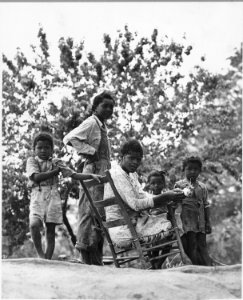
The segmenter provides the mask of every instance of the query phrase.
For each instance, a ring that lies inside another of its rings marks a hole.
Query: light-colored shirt
[[[98,152],[101,139],[101,128],[102,128],[107,131],[107,129],[106,125],[102,123],[99,119],[99,118],[94,115],[92,115],[85,120],[81,123],[81,124],[66,135],[63,140],[64,144],[68,145],[70,142],[72,147],[76,150],[78,154],[89,155],[94,155],[95,152]],[[108,142],[109,152],[110,154],[110,145]]]
[[[140,211],[142,210],[154,207],[153,195],[145,192],[139,182],[137,173],[130,173],[128,174],[118,165],[113,164],[110,170],[111,176],[117,190],[127,207],[127,211],[139,237],[144,237],[158,234],[164,237],[168,235],[168,231],[171,227],[171,223],[167,219],[165,214],[162,216],[151,216],[145,215]],[[127,225],[114,227],[109,229],[110,236],[114,243],[121,248],[129,246],[131,242],[131,234]],[[113,205],[106,208],[106,220],[110,221],[122,218],[122,214],[118,205]],[[109,183],[105,184],[104,198],[109,198],[114,196],[114,195]]]
[[[125,203],[129,206],[134,213],[135,214],[141,210],[154,207],[153,196],[150,194],[144,191],[141,185],[138,180],[138,175],[136,172],[127,174],[121,167],[122,166],[118,165],[113,165],[110,171],[111,176],[113,180],[117,190]],[[116,205],[106,208],[106,217],[108,221],[114,220],[120,218],[121,216],[120,208]],[[109,184],[105,184],[104,197],[105,198],[113,197],[114,195],[112,190]]]
[[[29,179],[28,184],[29,187],[38,187],[39,185],[44,186],[56,186],[58,182],[58,175],[56,175],[49,179],[42,181],[38,184],[33,181],[32,178],[33,174],[41,173],[44,172],[48,172],[52,170],[56,167],[60,167],[63,177],[69,177],[76,173],[76,172],[71,169],[64,164],[61,159],[55,158],[51,158],[47,160],[43,160],[41,159],[37,156],[34,157],[29,157],[27,160],[26,171],[28,179]]]

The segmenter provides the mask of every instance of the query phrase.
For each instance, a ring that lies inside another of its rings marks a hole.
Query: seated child
[[[75,172],[66,166],[60,159],[52,158],[54,146],[53,138],[48,132],[41,132],[36,135],[33,142],[34,156],[28,158],[26,169],[29,180],[28,185],[31,189],[30,204],[30,212],[29,216],[30,224],[30,231],[32,239],[38,255],[40,258],[51,259],[55,248],[55,226],[62,223],[62,211],[61,200],[58,188],[58,174],[61,172],[64,177],[70,176],[72,178],[78,180],[92,179],[93,178],[99,181],[99,176],[91,174],[83,174]],[[46,229],[46,248],[45,253],[42,248],[41,235],[40,231],[44,222]]]
[[[143,216],[141,213],[146,210],[163,206],[172,201],[175,202],[179,202],[185,197],[182,191],[177,189],[177,190],[168,191],[158,195],[152,195],[144,191],[138,179],[138,175],[136,172],[142,161],[143,155],[143,148],[139,141],[135,139],[129,139],[121,146],[120,151],[121,155],[119,164],[113,164],[110,170],[110,173],[115,186],[123,201],[130,218],[140,239],[146,242],[151,240],[151,236],[153,236],[152,241],[166,238],[170,234],[171,224],[167,219],[160,215],[147,215]],[[109,230],[110,235],[113,242],[118,247],[125,248],[131,245],[132,239],[131,233],[127,225],[112,227]],[[121,208],[117,205],[114,205],[106,207],[106,221],[112,221],[123,218]],[[113,190],[109,184],[105,184],[104,198],[110,198],[114,196]]]
[[[185,173],[185,179],[179,181],[175,183],[175,188],[179,188],[182,189],[187,197],[182,200],[182,204],[179,204],[180,214],[182,225],[181,229],[183,233],[181,238],[185,252],[191,260],[192,263],[196,265],[204,265],[208,266],[212,265],[212,261],[208,253],[206,241],[206,234],[211,232],[211,227],[209,217],[209,209],[208,194],[206,185],[199,181],[198,178],[202,168],[202,162],[200,158],[192,156],[184,160],[183,165],[183,170]]]
[[[154,170],[155,171],[151,171],[148,176],[146,187],[145,187],[147,191],[154,195],[158,195],[162,193],[162,192],[166,190],[165,173],[164,171],[160,171]],[[158,208],[154,208],[149,210],[149,213],[155,215],[168,212],[167,207],[168,206],[164,205]]]

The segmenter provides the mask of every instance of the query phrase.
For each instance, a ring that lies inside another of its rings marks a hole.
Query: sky
[[[104,33],[108,33],[111,37],[116,37],[119,29],[123,29],[126,24],[132,32],[137,32],[139,36],[151,37],[154,27],[158,29],[160,39],[165,35],[179,43],[185,33],[188,44],[193,45],[193,50],[187,63],[189,69],[200,61],[200,57],[205,55],[206,59],[204,66],[212,72],[220,72],[227,67],[229,61],[225,59],[234,53],[234,48],[239,47],[243,39],[243,2],[229,2],[70,2],[34,2],[0,3],[0,50],[11,59],[16,52],[16,48],[20,47],[27,57],[31,50],[30,44],[38,45],[37,34],[40,23],[46,32],[53,63],[57,63],[59,58],[58,41],[60,37],[72,37],[76,45],[84,39],[86,51],[90,51],[99,56],[103,49],[102,37]]]

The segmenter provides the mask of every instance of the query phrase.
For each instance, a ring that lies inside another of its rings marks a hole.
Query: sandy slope
[[[130,268],[126,268],[118,269],[112,266],[89,266],[80,264],[57,261],[49,261],[31,258],[29,259],[15,259],[2,261],[2,298],[49,299],[116,299],[143,299],[150,300],[162,299],[169,300],[173,299],[188,300],[193,299],[197,300],[206,299],[232,299],[241,298],[241,265],[237,265],[225,267],[209,267],[187,266],[165,270],[142,270]]]

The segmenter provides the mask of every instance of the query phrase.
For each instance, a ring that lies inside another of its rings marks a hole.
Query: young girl
[[[185,179],[184,179],[175,183],[175,188],[183,189],[187,197],[182,201],[181,212],[180,214],[182,223],[182,229],[184,233],[181,238],[185,252],[191,260],[194,265],[204,265],[211,266],[212,262],[207,250],[206,239],[206,234],[211,232],[211,227],[209,217],[209,203],[207,199],[208,196],[207,187],[201,182],[197,180],[202,168],[202,162],[200,158],[192,156],[184,160],[183,165],[183,170],[185,173]]]
[[[27,159],[27,165],[26,167],[29,180],[28,184],[31,189],[30,208],[30,213],[29,217],[30,221],[30,233],[39,257],[42,258],[51,259],[54,251],[55,243],[55,226],[62,223],[62,214],[61,199],[58,190],[58,175],[60,171],[64,177],[69,176],[77,180],[82,180],[94,178],[99,181],[98,175],[77,173],[65,166],[63,162],[59,159],[52,158],[54,145],[53,138],[49,133],[41,132],[35,136],[33,143],[34,152],[34,156]],[[44,223],[46,228],[46,248],[45,253],[42,248],[41,235],[40,231]]]
[[[166,189],[165,174],[164,176],[165,172],[163,171],[159,171],[155,170],[150,172],[147,179],[146,189],[147,191],[154,195],[158,195],[162,193]],[[167,206],[165,205],[155,209],[150,209],[149,213],[155,215],[163,213],[167,213]]]
[[[105,123],[107,119],[111,118],[115,102],[112,96],[107,92],[103,92],[94,97],[92,108],[93,114],[80,125],[64,137],[64,144],[72,146],[85,160],[83,173],[93,173],[103,175],[105,170],[110,168],[110,146],[107,134],[107,129]],[[91,209],[88,200],[82,192],[80,198],[78,211],[79,215],[79,223],[78,227],[76,248],[81,254],[82,261],[87,264],[103,265],[102,259],[103,251],[103,235],[94,214]],[[92,189],[93,198],[97,200],[103,200],[104,185],[100,184]],[[104,210],[100,213],[104,216],[105,215]]]
[[[162,193],[166,191],[165,171],[160,171],[154,170],[149,173],[147,180],[146,188],[151,194],[156,195],[162,194]],[[149,210],[149,215],[161,215],[165,220],[167,219],[170,221],[168,213],[167,205],[163,205],[158,208],[154,208]],[[163,255],[168,253],[171,251],[172,245],[169,245],[161,251],[154,251],[153,255],[156,256]],[[153,267],[156,269],[161,269],[162,266],[167,257],[165,256],[156,262]]]

